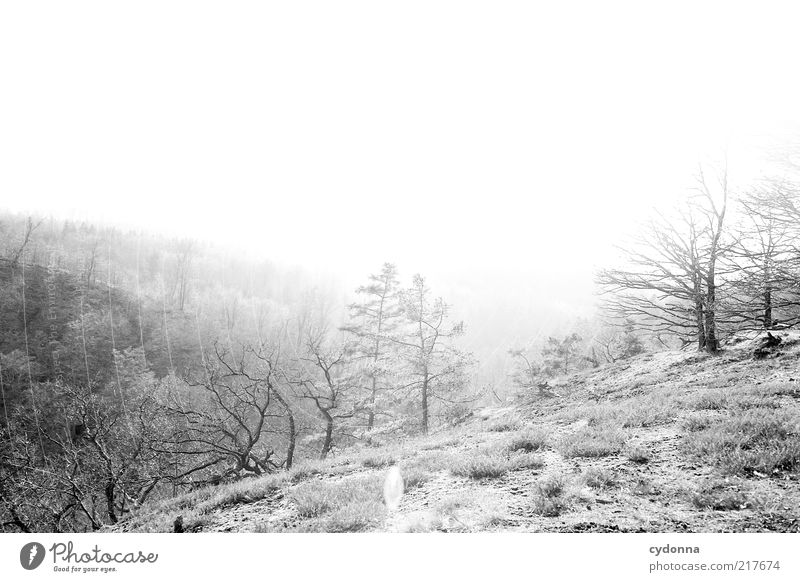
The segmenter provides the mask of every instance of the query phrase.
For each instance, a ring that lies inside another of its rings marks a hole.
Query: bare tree
[[[345,342],[331,344],[327,341],[325,328],[308,331],[304,353],[300,358],[299,366],[290,382],[297,388],[296,392],[299,397],[311,401],[322,418],[325,426],[320,458],[325,460],[334,443],[334,431],[338,423],[343,420],[352,419],[365,411],[364,404],[356,397],[360,381],[359,373],[352,364],[353,346]]]
[[[56,384],[50,386],[50,410],[55,418],[66,419],[59,427],[53,420],[41,433],[45,447],[39,447],[21,422],[14,422],[13,438],[5,439],[0,470],[0,515],[5,511],[4,527],[13,526],[22,532],[43,529],[50,531],[96,530],[109,523],[116,523],[127,513],[143,504],[166,477],[167,463],[159,448],[166,431],[152,386],[142,391],[132,391],[124,410],[114,395],[94,387],[78,387]]]
[[[189,387],[204,397],[193,397],[191,393],[170,397],[167,408],[177,427],[171,442],[171,452],[198,460],[181,473],[181,478],[214,469],[211,480],[219,480],[228,477],[237,477],[245,473],[257,475],[274,471],[285,463],[274,459],[275,451],[268,437],[280,431],[271,424],[283,417],[286,411],[273,405],[276,401],[274,387],[279,378],[277,368],[267,354],[262,352],[262,362],[270,362],[258,376],[246,373],[248,350],[244,346],[236,355],[214,343],[214,362],[204,362],[204,375],[198,379],[187,376],[184,380]]]
[[[727,260],[727,267],[733,290],[726,302],[726,310],[729,317],[745,327],[755,327],[767,330],[774,329],[776,325],[791,326],[800,321],[800,279],[798,275],[798,260],[800,254],[795,242],[798,238],[800,212],[796,213],[797,192],[793,186],[784,182],[768,182],[742,196],[738,201],[744,213],[738,228],[740,235]]]
[[[183,311],[188,294],[189,282],[191,267],[195,252],[193,243],[190,241],[182,241],[177,245],[176,254],[176,268],[175,277],[172,288],[170,292],[170,297],[177,301],[177,306],[179,311]],[[178,297],[175,298],[176,292]]]
[[[12,268],[16,267],[28,244],[33,233],[42,223],[44,219],[41,219],[34,223],[33,219],[29,216],[26,223],[23,239],[20,245],[13,255],[10,261]]]
[[[678,209],[674,216],[668,218],[660,214],[622,251],[627,263],[627,267],[600,271],[597,280],[607,298],[604,307],[607,314],[615,321],[634,320],[638,328],[647,330],[656,335],[666,333],[676,335],[685,343],[694,338],[699,349],[714,353],[719,349],[719,294],[718,263],[733,243],[722,240],[729,196],[726,169],[717,176],[717,192],[713,191],[701,167],[697,177],[697,188],[684,209]]]
[[[283,393],[279,385],[281,377],[285,378],[285,371],[281,370],[282,359],[280,341],[268,346],[264,341],[260,341],[257,348],[248,348],[256,360],[252,372],[248,372],[242,366],[240,373],[255,381],[270,382],[272,386],[272,394],[283,410],[287,421],[286,434],[286,450],[284,466],[287,470],[291,469],[293,464],[296,446],[296,439],[298,432],[294,409],[289,397]]]

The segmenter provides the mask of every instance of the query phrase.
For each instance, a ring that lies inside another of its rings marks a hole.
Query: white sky
[[[750,149],[766,135],[800,121],[800,87],[797,70],[800,41],[795,14],[761,1],[740,9],[733,3],[423,1],[383,2],[171,2],[4,2],[0,8],[0,208],[114,222],[204,238],[257,250],[266,257],[368,272],[385,260],[395,260],[403,269],[487,273],[523,268],[547,280],[565,272],[588,274],[614,240],[654,203],[683,192],[698,161],[727,147],[734,179],[761,171]]]

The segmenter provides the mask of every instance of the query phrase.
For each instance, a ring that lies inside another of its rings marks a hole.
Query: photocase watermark
[[[45,557],[45,549],[43,545],[37,542],[30,542],[23,546],[20,552],[20,562],[23,568],[27,570],[33,570],[41,565]]]
[[[57,572],[90,573],[95,572],[106,573],[118,571],[116,566],[120,564],[152,564],[158,560],[159,554],[151,552],[147,553],[140,550],[132,551],[119,551],[115,552],[105,551],[96,544],[87,551],[77,550],[72,540],[65,543],[60,542],[54,543],[48,550],[39,542],[30,542],[24,545],[20,551],[20,565],[27,570],[33,570],[41,566],[49,552],[52,558],[53,570]]]

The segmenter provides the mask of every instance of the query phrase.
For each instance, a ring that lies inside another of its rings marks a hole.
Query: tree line
[[[205,485],[288,469],[304,459],[327,458],[337,447],[428,431],[448,416],[450,408],[476,398],[469,374],[475,360],[457,344],[465,326],[452,318],[449,304],[433,294],[425,278],[418,274],[402,286],[395,265],[387,264],[354,293],[356,298],[337,319],[331,297],[318,287],[254,297],[236,291],[231,279],[218,287],[206,282],[207,303],[202,301],[196,275],[208,258],[189,243],[176,246],[170,276],[159,276],[157,268],[146,277],[143,254],[117,255],[113,264],[106,239],[84,230],[83,260],[77,270],[62,254],[30,247],[40,222],[17,222],[17,236],[7,238],[0,266],[0,385],[2,395],[0,427],[0,528],[4,531],[88,531],[118,522],[144,503]],[[60,238],[72,245],[75,229]]]

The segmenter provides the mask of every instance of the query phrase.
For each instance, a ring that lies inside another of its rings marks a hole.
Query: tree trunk
[[[702,351],[705,347],[706,333],[705,335],[704,312],[701,299],[697,299],[695,307],[696,315],[697,335],[698,347],[698,351]]]
[[[768,260],[765,257],[764,262],[764,281],[765,287],[763,301],[764,299],[763,324],[765,330],[771,330],[773,326],[772,299],[772,291],[770,283],[771,272]]]
[[[707,285],[707,295],[705,315],[705,349],[707,353],[713,354],[718,351],[718,341],[716,337],[715,315],[716,305],[715,265],[712,260],[709,270]]]
[[[326,430],[323,445],[320,456],[321,461],[325,459],[330,451],[332,443],[333,423],[333,418],[328,412],[323,410],[322,411],[326,421]]]
[[[107,512],[109,519],[112,524],[116,524],[118,521],[115,510],[114,503],[115,485],[113,480],[109,479],[104,489],[107,505]]]
[[[296,430],[295,419],[292,411],[287,402],[277,390],[273,390],[274,398],[286,409],[288,420],[288,441],[285,466],[287,470],[291,469],[293,461],[293,456],[296,444]]]
[[[764,303],[763,324],[765,330],[771,330],[773,327],[772,304],[771,294],[771,290],[768,286],[764,294]]]
[[[288,413],[288,422],[289,420],[288,429],[289,434],[288,437],[288,443],[286,457],[286,469],[289,470],[292,468],[293,458],[296,442],[296,435],[295,420],[291,410]]]
[[[370,431],[374,426],[374,417],[375,419],[374,407],[376,398],[377,386],[377,380],[373,371],[372,378],[372,382],[370,398],[369,400],[370,406],[368,414],[368,425],[367,427]]]
[[[428,388],[429,378],[427,372],[425,372],[422,387],[422,433],[427,435],[428,431],[428,417],[429,413],[428,406]]]

